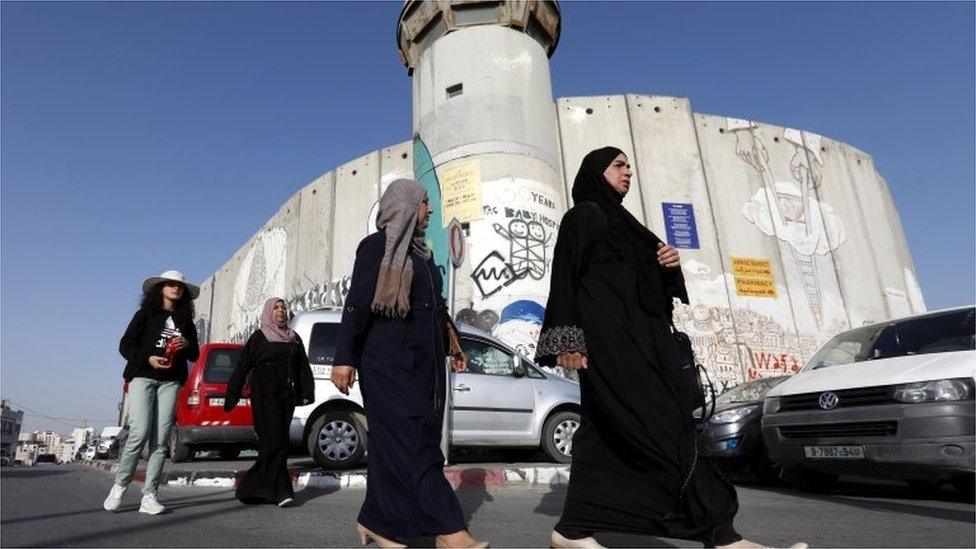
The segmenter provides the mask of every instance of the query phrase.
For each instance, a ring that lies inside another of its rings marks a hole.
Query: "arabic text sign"
[[[777,290],[773,275],[772,265],[769,259],[736,257],[731,257],[732,265],[732,271],[735,281],[736,291],[739,296],[777,298]]]

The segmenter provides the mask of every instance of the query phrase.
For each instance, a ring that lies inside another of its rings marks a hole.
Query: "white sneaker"
[[[282,500],[281,500],[277,505],[282,508],[291,506],[293,503],[293,498],[286,498]]]
[[[104,501],[103,506],[105,510],[115,512],[119,507],[121,502],[121,498],[127,487],[114,483],[107,497]]]
[[[154,515],[162,513],[167,509],[165,507],[157,501],[155,494],[145,494],[142,499],[139,512]]]

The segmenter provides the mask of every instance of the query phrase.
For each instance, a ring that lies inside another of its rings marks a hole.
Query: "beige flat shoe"
[[[471,537],[468,533],[469,541],[464,545],[452,545],[442,540],[442,536],[437,536],[435,539],[435,546],[439,549],[486,549],[490,547],[489,541],[479,541]]]
[[[375,542],[379,547],[388,548],[406,548],[407,546],[392,540],[385,538],[374,533],[361,524],[357,523],[357,529],[362,545],[366,545],[371,541]]]
[[[567,548],[578,548],[599,549],[604,548],[594,537],[590,537],[575,539],[570,539],[563,536],[554,530],[553,530],[550,537],[550,548],[556,549]]]

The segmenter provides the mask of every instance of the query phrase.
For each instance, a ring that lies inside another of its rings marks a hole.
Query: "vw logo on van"
[[[823,392],[820,396],[818,401],[821,408],[825,410],[829,410],[835,408],[839,403],[839,397],[835,393],[831,392]]]

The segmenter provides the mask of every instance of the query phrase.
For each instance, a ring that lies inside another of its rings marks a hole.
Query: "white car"
[[[450,431],[452,447],[539,447],[554,461],[567,463],[571,460],[572,438],[580,423],[580,391],[577,382],[544,371],[489,334],[463,324],[459,326],[461,345],[468,357],[468,372],[451,374],[451,399]],[[309,405],[296,407],[289,432],[292,445],[305,446],[316,463],[327,469],[338,469],[357,465],[367,450],[368,427],[359,384],[355,383],[348,396],[341,394],[331,382],[330,377],[342,311],[337,309],[320,309],[300,313],[291,321],[291,327],[304,341],[315,381],[315,402]]]
[[[771,459],[783,466],[787,479],[801,488],[827,490],[841,473],[901,478],[913,486],[933,485],[948,480],[966,494],[973,494],[975,464],[974,455],[976,372],[976,308],[962,307],[883,322],[846,331],[829,340],[798,373],[766,394],[762,424],[763,436]]]

